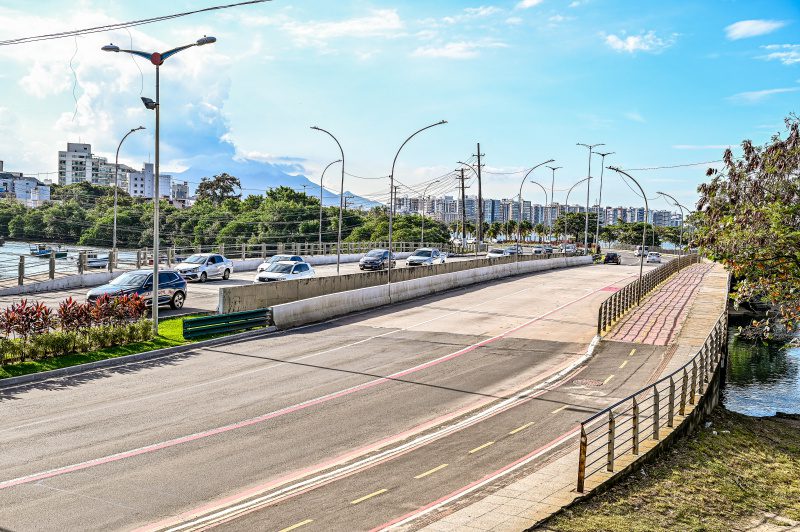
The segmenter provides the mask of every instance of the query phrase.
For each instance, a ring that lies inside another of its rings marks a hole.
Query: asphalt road
[[[587,411],[643,383],[650,376],[652,360],[642,355],[599,388],[585,391],[570,380],[542,395],[513,399],[514,394],[563,370],[582,356],[594,333],[597,307],[611,290],[632,280],[638,267],[606,265],[555,271],[486,284],[245,342],[192,351],[181,355],[0,391],[0,509],[0,527],[16,530],[113,530],[166,525],[208,513],[226,529],[279,530],[301,523],[310,530],[363,530],[387,523],[492,473],[571,430]],[[600,357],[583,370],[581,377],[603,381],[620,362]],[[243,515],[217,512],[243,500]],[[266,506],[247,501],[265,497]]]

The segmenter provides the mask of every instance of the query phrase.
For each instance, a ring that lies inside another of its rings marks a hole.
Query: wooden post
[[[20,255],[19,259],[18,270],[18,285],[21,286],[24,284],[25,258],[25,256]]]
[[[653,398],[654,402],[653,411],[653,439],[659,440],[660,422],[660,397],[657,385],[653,384]]]
[[[607,471],[612,472],[614,471],[615,452],[615,419],[613,411],[609,410],[608,429],[607,459]]]
[[[583,493],[585,485],[585,472],[586,466],[587,444],[587,436],[584,425],[581,424],[579,457],[577,487],[577,492]]]
[[[262,243],[261,246],[261,258],[264,259],[266,258],[266,243]]]
[[[55,275],[56,264],[55,261],[55,252],[51,249],[49,256],[49,276],[48,274],[49,279],[54,279]]]
[[[697,379],[697,365],[696,360],[693,360],[692,365],[692,372],[690,394],[689,402],[693,405],[695,404],[696,389]]]
[[[141,269],[142,263],[141,254],[141,250],[137,250],[136,253],[136,269]]]
[[[219,254],[224,256],[225,254],[225,244],[223,243],[222,242],[219,246]]]
[[[632,451],[634,455],[639,455],[639,441],[640,435],[639,424],[639,405],[637,400],[635,396],[633,398],[633,410],[632,429],[633,433],[632,435],[633,447]]]
[[[686,398],[688,387],[688,374],[685,367],[682,378],[681,392],[679,410],[680,416],[685,416]]]
[[[671,429],[674,425],[674,417],[675,395],[675,384],[674,380],[672,376],[670,376],[669,400],[668,401],[668,413],[667,426]]]
[[[241,253],[242,260],[245,260],[246,258],[246,245],[244,242],[241,247],[242,252]]]

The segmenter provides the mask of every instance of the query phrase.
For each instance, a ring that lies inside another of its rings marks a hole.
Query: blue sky
[[[318,179],[321,168],[339,155],[335,143],[308,127],[316,124],[335,133],[345,149],[348,173],[366,177],[387,176],[397,147],[412,131],[444,118],[449,123],[421,134],[403,150],[395,176],[411,187],[446,173],[475,152],[475,142],[481,142],[487,172],[483,188],[486,197],[509,197],[517,193],[521,176],[512,173],[553,157],[558,165],[556,200],[563,200],[564,189],[587,174],[587,153],[575,143],[605,143],[604,150],[617,152],[606,161],[627,169],[719,160],[725,147],[749,138],[760,144],[782,129],[782,117],[796,111],[800,87],[800,4],[795,1],[729,1],[527,0],[470,2],[448,1],[276,0],[269,3],[173,20],[111,33],[0,48],[0,79],[5,97],[0,104],[0,157],[9,169],[31,173],[56,171],[57,152],[69,140],[91,142],[97,152],[112,158],[120,136],[140,123],[149,128],[126,142],[122,161],[138,166],[152,154],[152,117],[139,104],[139,95],[153,96],[153,67],[146,62],[98,51],[107,42],[148,50],[165,50],[209,33],[220,40],[213,46],[191,49],[170,59],[162,69],[162,166],[177,172],[210,155],[271,163],[284,170]],[[6,38],[105,24],[214,5],[216,1],[128,2],[80,0],[76,2],[6,0],[0,8],[0,26],[7,30]],[[636,172],[649,195],[660,189],[692,203],[697,184],[704,180],[704,166]],[[642,203],[615,175],[605,174],[604,203],[625,205]],[[389,181],[348,178],[344,188],[377,199],[385,199]],[[532,185],[525,191],[526,199],[543,202]],[[533,177],[549,184],[549,170],[540,169]],[[334,170],[325,185],[335,188]]]

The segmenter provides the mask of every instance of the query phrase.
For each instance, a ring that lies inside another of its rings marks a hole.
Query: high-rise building
[[[132,197],[153,198],[154,194],[154,185],[155,181],[154,166],[152,163],[145,163],[142,171],[129,173],[127,177],[128,185],[127,191]],[[170,198],[172,193],[172,187],[171,182],[172,176],[167,174],[159,174],[159,196],[165,198]]]
[[[67,151],[58,151],[58,184],[63,185],[84,182],[96,185],[110,186],[114,183],[115,171],[116,167],[115,163],[109,163],[105,157],[94,156],[92,153],[91,144],[79,143],[67,143]],[[120,163],[118,177],[120,184],[120,188],[125,188],[122,184],[124,177],[133,169]]]

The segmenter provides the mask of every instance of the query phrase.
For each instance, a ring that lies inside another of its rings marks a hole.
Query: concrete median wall
[[[593,263],[590,256],[563,257],[486,265],[480,267],[433,275],[392,283],[391,287],[385,284],[329,294],[272,306],[272,322],[280,329],[284,329],[321,321],[363,310],[429,295],[461,287],[515,275],[568,267],[589,265]]]
[[[261,283],[251,285],[221,288],[219,301],[218,312],[225,313],[253,310],[295,301],[335,293],[383,285],[387,283],[387,271],[375,271],[336,276],[320,277],[288,281]],[[518,262],[514,256],[491,259],[481,258],[464,261],[450,262],[430,267],[398,268],[392,271],[392,283],[407,281],[435,275],[439,275],[489,266],[505,266],[547,260],[547,256],[521,256]]]

